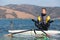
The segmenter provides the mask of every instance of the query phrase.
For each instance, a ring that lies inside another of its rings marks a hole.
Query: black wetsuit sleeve
[[[36,23],[37,21],[33,19],[31,20]]]
[[[36,27],[41,30],[42,29],[41,24],[40,25],[37,19],[37,21],[33,19],[32,20],[35,24]]]
[[[50,23],[55,22],[52,20],[47,21]]]

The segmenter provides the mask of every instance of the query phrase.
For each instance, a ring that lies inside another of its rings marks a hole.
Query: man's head
[[[46,14],[47,11],[46,8],[42,8],[42,14]]]

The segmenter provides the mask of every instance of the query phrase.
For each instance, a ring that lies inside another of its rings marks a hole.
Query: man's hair
[[[41,8],[46,10],[48,9],[45,8]]]

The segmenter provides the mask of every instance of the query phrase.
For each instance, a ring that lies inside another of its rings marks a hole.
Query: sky
[[[10,4],[19,4],[17,5],[24,4],[29,4],[33,5],[42,6],[55,7],[60,7],[60,0],[0,0],[0,6],[2,6]]]

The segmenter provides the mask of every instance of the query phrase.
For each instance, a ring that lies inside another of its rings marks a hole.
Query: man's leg
[[[35,35],[36,33],[35,28],[34,30]]]

